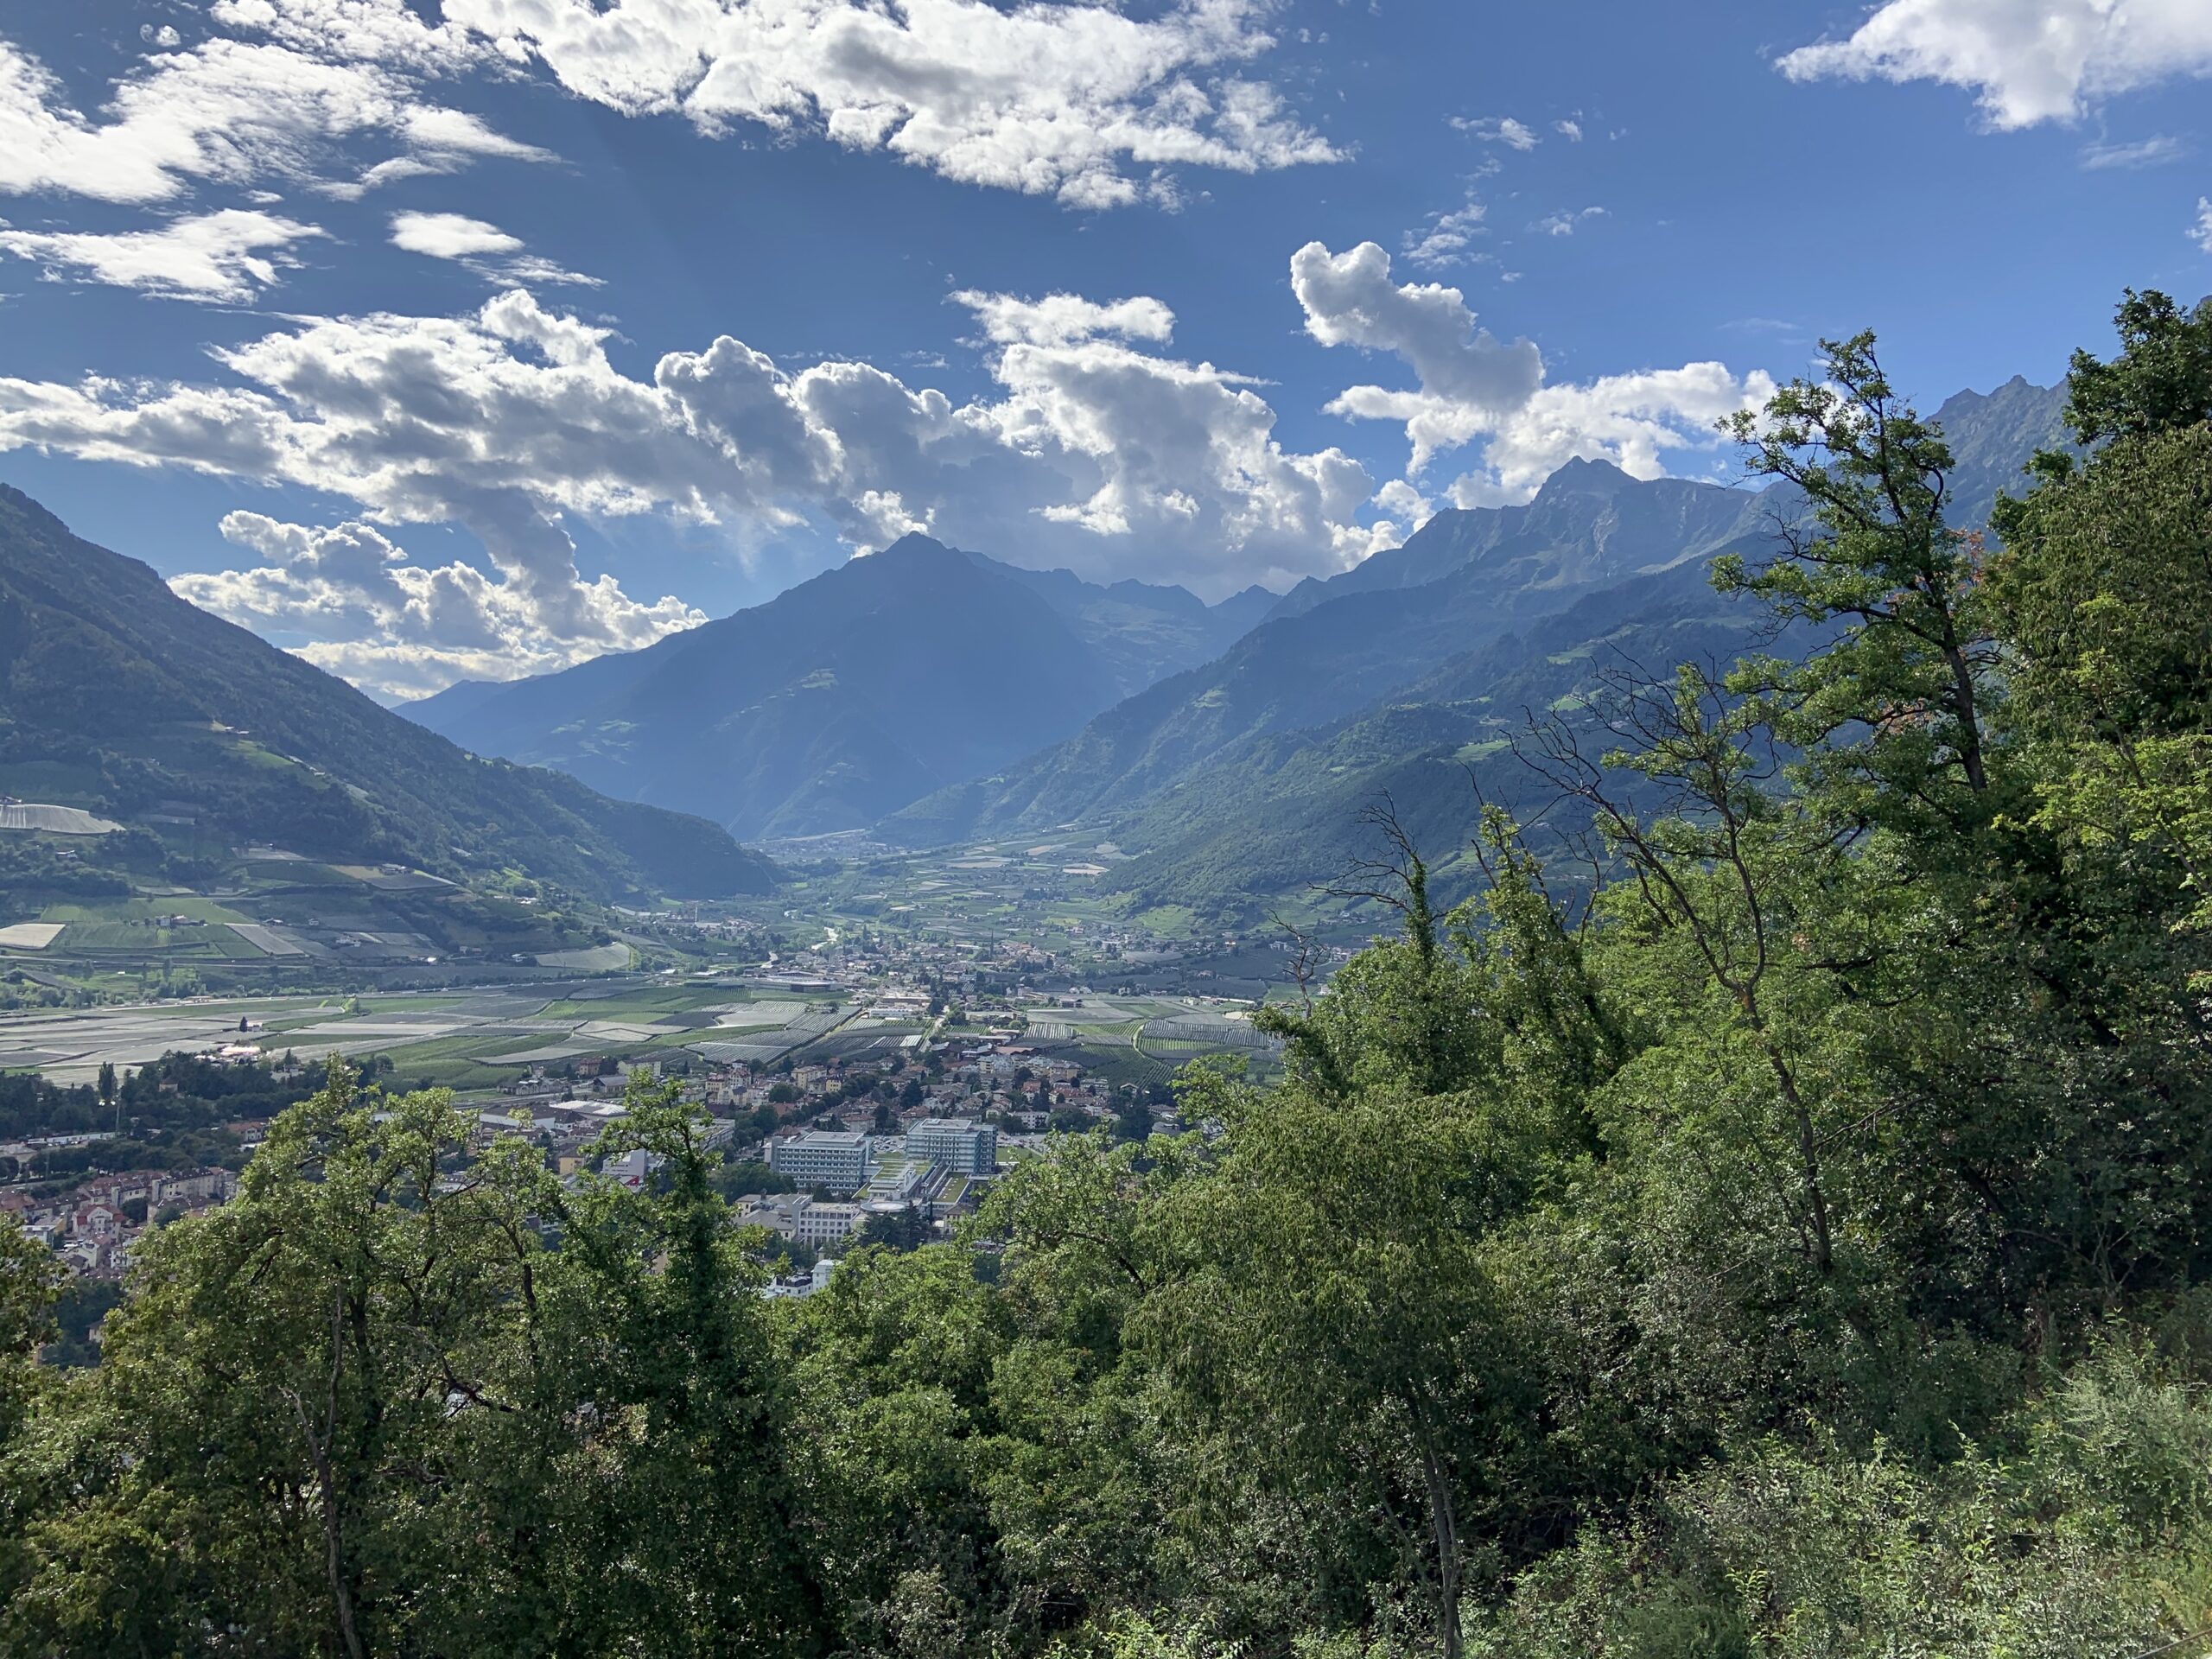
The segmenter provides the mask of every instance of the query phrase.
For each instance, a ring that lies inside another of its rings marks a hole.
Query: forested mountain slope
[[[1111,867],[1099,885],[1144,906],[1178,905],[1204,916],[1249,923],[1281,899],[1334,879],[1376,849],[1366,811],[1385,801],[1433,862],[1432,878],[1440,902],[1456,902],[1481,880],[1479,868],[1466,851],[1466,827],[1479,801],[1500,804],[1539,826],[1545,846],[1587,827],[1587,815],[1555,793],[1515,752],[1534,722],[1556,715],[1586,728],[1592,718],[1576,706],[1601,677],[1656,671],[1682,660],[1720,664],[1772,643],[1756,609],[1715,595],[1702,560],[1603,589],[1516,632],[1494,636],[1363,710],[1327,725],[1262,736],[1231,756],[1150,794],[1115,823],[1115,836],[1139,855]]]
[[[770,889],[773,868],[709,822],[607,798],[561,773],[480,760],[382,708],[341,681],[178,598],[149,566],[82,541],[26,495],[0,485],[0,758],[21,778],[51,766],[103,814],[130,824],[168,803],[183,803],[207,827],[322,859],[401,862],[461,880],[512,868],[601,900],[646,893],[707,897]]]
[[[609,794],[704,815],[742,835],[799,836],[862,826],[925,794],[1063,737],[1122,695],[1220,650],[1249,620],[1250,604],[1211,611],[1184,590],[1126,582],[1103,588],[1064,571],[1030,572],[912,536],[798,586],[772,601],[628,653],[601,658],[558,673],[497,685],[464,683],[401,711],[475,752],[563,768]]]

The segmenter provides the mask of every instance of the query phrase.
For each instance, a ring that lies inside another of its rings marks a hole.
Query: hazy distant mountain
[[[28,496],[0,485],[0,764],[11,791],[92,808],[129,826],[187,813],[205,830],[338,861],[399,861],[459,880],[512,868],[602,900],[652,893],[697,898],[770,890],[773,868],[703,820],[605,798],[563,774],[477,760],[303,661],[177,597],[150,567],[80,540]]]
[[[1279,595],[1256,585],[1209,607],[1185,588],[1125,580],[1103,588],[1083,581],[1067,570],[1033,571],[970,553],[978,564],[1028,587],[1051,605],[1095,652],[1114,678],[1117,696],[1132,696],[1169,674],[1211,660],[1260,621],[1278,601]]]
[[[563,768],[608,794],[700,813],[744,836],[803,836],[865,825],[944,785],[995,767],[1075,731],[1094,714],[1168,671],[1212,658],[1243,629],[1254,605],[1210,609],[1185,590],[1128,582],[1101,588],[1064,571],[1032,572],[914,536],[797,586],[772,601],[632,652],[508,684],[463,683],[403,711],[474,752]]]
[[[1522,780],[1500,756],[1504,733],[1573,691],[1600,661],[1631,659],[1659,671],[1691,655],[1727,659],[1745,649],[1755,616],[1712,592],[1705,574],[1711,556],[1732,548],[1757,555],[1803,503],[1787,488],[1754,493],[1683,480],[1636,480],[1605,462],[1576,461],[1559,470],[1527,506],[1440,512],[1404,543],[1329,582],[1304,583],[1216,663],[1170,679],[1105,712],[1065,743],[916,803],[881,826],[889,836],[917,846],[1051,830],[1074,820],[1106,823],[1135,857],[1107,881],[1160,902],[1226,906],[1329,877],[1349,858],[1359,808],[1387,790],[1415,820],[1451,819],[1462,840],[1471,800],[1465,765],[1475,764],[1493,796],[1510,798]],[[2032,452],[2058,437],[2063,391],[2013,380],[1990,395],[1963,393],[1938,411],[1960,463],[1950,483],[1954,523],[1973,525]]]
[[[1718,486],[1673,480],[1638,482],[1607,462],[1575,461],[1556,472],[1526,507],[1440,512],[1403,545],[1325,585],[1313,603],[1285,606],[1211,664],[1166,680],[1108,710],[1057,747],[918,802],[883,826],[894,838],[927,844],[1056,826],[1071,820],[1132,809],[1152,792],[1229,762],[1261,739],[1340,721],[1461,652],[1597,589],[1709,554],[1756,534],[1764,523],[1759,498]],[[1395,579],[1441,572],[1413,586]]]

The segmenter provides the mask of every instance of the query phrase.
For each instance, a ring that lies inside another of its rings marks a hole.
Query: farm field
[[[461,1090],[489,1090],[541,1065],[584,1057],[696,1053],[704,1058],[772,1058],[824,1040],[857,1052],[897,1044],[915,1027],[861,1021],[849,1032],[846,1005],[826,1001],[802,1005],[773,992],[758,1000],[728,983],[615,981],[472,988],[448,994],[275,996],[0,1014],[0,1070],[36,1071],[61,1084],[92,1082],[104,1063],[124,1068],[144,1065],[165,1052],[240,1044],[310,1061],[340,1053],[353,1059],[389,1055],[395,1080],[409,1087],[426,1082]],[[745,1039],[741,1045],[717,1039],[723,1029]]]
[[[1189,1060],[1211,1053],[1243,1054],[1253,1072],[1262,1075],[1275,1065],[1281,1045],[1253,1028],[1247,1008],[1225,1006],[1215,999],[1185,996],[1102,995],[1086,994],[1079,1007],[1041,1007],[1030,1011],[1024,1039],[1046,1054],[1076,1059],[1113,1083],[1159,1084]]]

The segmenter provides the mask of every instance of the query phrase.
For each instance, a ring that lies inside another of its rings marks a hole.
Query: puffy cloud
[[[963,404],[867,364],[830,360],[792,373],[736,339],[662,356],[646,379],[621,372],[606,354],[607,332],[516,290],[460,317],[310,318],[213,355],[231,376],[224,384],[0,381],[0,448],[32,446],[92,459],[296,485],[357,502],[374,525],[459,524],[483,544],[493,575],[459,566],[426,573],[392,557],[370,523],[290,531],[239,518],[233,538],[263,554],[266,568],[194,578],[185,590],[200,601],[322,638],[355,674],[381,650],[422,685],[440,671],[518,674],[547,662],[632,645],[691,618],[674,599],[647,606],[580,575],[562,517],[648,515],[727,528],[741,549],[793,526],[828,524],[864,551],[915,528],[1027,563],[1188,582],[1208,595],[1339,569],[1398,537],[1392,523],[1363,524],[1374,480],[1342,451],[1290,452],[1274,438],[1274,411],[1245,376],[1143,348],[1173,324],[1158,302],[963,296],[998,339],[988,361],[995,393]]]
[[[251,512],[232,512],[219,524],[225,538],[262,556],[259,568],[178,576],[170,584],[187,599],[242,625],[314,635],[300,654],[372,690],[391,695],[421,695],[461,677],[497,677],[554,670],[606,649],[636,648],[705,618],[671,597],[648,607],[627,598],[610,576],[578,585],[581,606],[593,613],[588,638],[562,638],[545,630],[537,607],[519,587],[457,561],[438,568],[420,567],[377,528],[354,520],[324,528],[290,524]]]
[[[404,211],[392,215],[391,241],[403,250],[440,259],[456,260],[474,255],[512,253],[524,246],[520,239],[485,221],[455,213]]]
[[[1501,342],[1478,326],[1459,289],[1437,284],[1393,284],[1389,253],[1370,241],[1338,255],[1315,241],[1299,249],[1291,260],[1292,289],[1304,310],[1307,333],[1325,346],[1351,345],[1398,355],[1412,366],[1425,394],[1453,409],[1486,419],[1524,404],[1541,383],[1541,355],[1533,341]],[[1427,437],[1414,433],[1416,471],[1436,444],[1466,441],[1436,432]],[[1377,388],[1360,388],[1344,395],[1381,394]]]
[[[679,112],[708,134],[738,127],[820,134],[848,148],[884,151],[957,181],[1056,196],[1083,208],[1179,200],[1175,169],[1202,166],[1247,172],[1338,160],[1340,153],[1248,67],[1275,46],[1263,22],[1280,0],[1176,0],[1147,18],[1079,0],[448,0],[437,22],[404,0],[213,0],[205,16],[219,32],[188,48],[173,27],[144,32],[155,51],[118,86],[97,120],[70,106],[57,80],[29,56],[0,41],[0,191],[54,190],[122,202],[169,201],[204,180],[238,184],[271,175],[307,181],[346,199],[405,176],[453,170],[474,156],[544,157],[429,94],[435,82],[473,73],[513,75],[541,65],[570,93],[632,115]],[[399,153],[322,178],[341,140],[387,138]]]
[[[716,442],[673,420],[663,393],[613,372],[601,350],[604,332],[542,309],[524,294],[506,294],[465,319],[319,319],[215,354],[244,385],[129,386],[97,378],[74,386],[0,381],[0,443],[31,443],[84,456],[300,485],[354,499],[386,524],[458,522],[475,535],[491,558],[510,613],[526,617],[533,644],[507,671],[523,671],[549,653],[567,658],[639,644],[691,615],[673,600],[638,607],[609,582],[585,582],[557,517],[566,510],[623,514],[664,505],[693,518],[711,517],[711,502],[731,491],[729,463]],[[329,573],[318,563],[309,605],[296,558],[279,567],[285,581],[232,582],[219,591],[233,611],[283,600],[302,615],[333,614]],[[396,601],[372,605],[355,594],[370,615],[395,611]],[[446,588],[467,579],[448,571]]]
[[[377,65],[312,55],[283,44],[216,38],[188,50],[160,52],[118,85],[98,122],[70,106],[50,72],[9,43],[0,40],[0,193],[59,192],[121,203],[170,201],[201,181],[242,185],[269,177],[311,179],[338,141],[375,134],[399,144],[418,168],[439,171],[473,156],[542,159],[544,153],[499,135],[471,115],[425,103],[413,83]]]
[[[1928,79],[1974,90],[1991,124],[2005,130],[2076,118],[2092,101],[2172,77],[2212,74],[2212,8],[2201,0],[1886,0],[1847,38],[1810,44],[1782,56],[1778,67],[1795,80],[1834,76],[1903,81]]]
[[[969,289],[954,292],[950,298],[974,311],[988,340],[1000,344],[1064,345],[1103,335],[1166,343],[1173,335],[1173,313],[1158,300],[1141,296],[1102,304],[1070,294],[1053,294],[1035,301]]]
[[[1539,137],[1530,126],[1511,117],[1465,118],[1453,117],[1449,123],[1454,129],[1488,143],[1501,143],[1517,151],[1526,152],[1534,149],[1540,142]]]
[[[1573,119],[1561,119],[1554,124],[1554,130],[1571,143],[1580,143],[1585,133],[1580,123]]]
[[[1373,489],[1366,469],[1333,448],[1306,456],[1286,452],[1273,439],[1274,411],[1244,378],[1212,367],[1157,358],[1107,340],[1062,345],[1014,345],[1004,351],[995,369],[1007,397],[982,415],[1007,448],[1039,456],[1066,480],[1066,498],[1036,509],[1048,523],[1077,527],[1116,545],[1113,574],[1185,580],[1218,594],[1248,582],[1343,569],[1370,550],[1370,537],[1351,524]],[[949,519],[990,534],[989,520],[955,512]]]
[[[1634,477],[1649,479],[1664,475],[1671,454],[1711,450],[1716,445],[1718,422],[1738,409],[1763,404],[1776,389],[1770,378],[1760,371],[1738,377],[1721,363],[1707,361],[1671,368],[1602,377],[1585,384],[1546,385],[1497,429],[1484,448],[1483,467],[1454,481],[1450,493],[1457,505],[1475,505],[1526,500],[1558,467],[1574,458],[1610,460]]]
[[[228,209],[171,221],[157,229],[114,233],[43,232],[0,227],[0,250],[37,262],[49,280],[74,278],[197,301],[245,301],[277,280],[280,270],[298,264],[288,251],[296,242],[325,235],[319,227],[260,211]]]
[[[449,73],[493,59],[489,46],[450,20],[434,24],[404,0],[213,0],[208,13],[216,23],[240,32],[261,35],[295,51],[327,58],[393,65],[422,73]]]
[[[1453,483],[1451,496],[1461,506],[1527,499],[1552,470],[1572,458],[1606,458],[1637,477],[1658,477],[1670,452],[1712,445],[1715,422],[1732,410],[1764,400],[1774,388],[1763,372],[1738,378],[1718,362],[1602,378],[1584,385],[1546,385],[1541,355],[1532,341],[1500,342],[1481,327],[1458,289],[1392,282],[1389,254],[1370,242],[1335,255],[1317,241],[1300,249],[1292,259],[1292,281],[1311,335],[1325,346],[1350,345],[1396,355],[1412,368],[1417,385],[1413,390],[1357,385],[1339,394],[1328,407],[1345,418],[1389,421],[1403,425],[1412,450],[1408,477],[1417,480],[1437,452],[1484,439],[1483,466]]]
[[[1337,149],[1289,112],[1274,87],[1236,72],[1274,45],[1262,24],[1273,0],[1179,0],[1148,19],[1128,16],[1116,6],[1037,1],[1009,7],[972,0],[447,0],[445,17],[482,35],[510,61],[541,61],[571,93],[631,114],[679,112],[709,132],[741,123],[779,131],[814,130],[849,149],[882,150],[959,181],[1056,195],[1071,205],[1096,208],[1173,193],[1164,169],[1198,165],[1247,172],[1338,159]]]
[[[2200,197],[2197,206],[2197,219],[2188,234],[2208,255],[2212,255],[2212,198]]]

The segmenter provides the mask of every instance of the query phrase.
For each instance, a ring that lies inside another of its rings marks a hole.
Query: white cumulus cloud
[[[423,73],[449,73],[493,59],[490,46],[453,21],[433,22],[405,0],[213,0],[208,13],[214,22],[237,31],[261,35],[296,51],[336,60],[385,63]]]
[[[1407,397],[1376,387],[1355,387],[1335,400],[1338,411],[1355,418],[1403,419],[1414,449],[1411,472],[1421,471],[1435,449],[1462,444],[1484,426],[1525,405],[1543,381],[1541,353],[1531,340],[1501,342],[1478,325],[1459,289],[1438,284],[1395,284],[1387,251],[1370,241],[1337,255],[1315,241],[1299,249],[1291,261],[1292,288],[1304,311],[1307,333],[1325,346],[1351,346],[1399,356],[1413,367],[1426,404],[1421,410],[1392,400]],[[1403,414],[1383,414],[1385,404]]]
[[[1166,343],[1172,336],[1174,319],[1171,310],[1157,300],[1144,296],[1103,304],[1063,292],[1033,300],[969,289],[954,292],[950,298],[974,311],[988,340],[1000,344],[1065,345],[1103,335]]]
[[[2190,238],[2209,255],[2212,255],[2212,198],[2200,197],[2197,205],[2197,217],[2190,232]]]
[[[512,290],[463,315],[308,318],[213,355],[224,378],[163,384],[0,380],[0,448],[31,447],[101,461],[299,486],[359,504],[363,520],[332,530],[279,531],[242,518],[232,538],[264,555],[263,567],[193,578],[194,600],[322,641],[321,661],[416,690],[443,676],[510,673],[640,643],[692,618],[676,599],[647,605],[580,574],[563,518],[643,516],[723,527],[740,550],[800,525],[828,525],[863,551],[915,528],[1020,563],[1189,583],[1207,595],[1344,569],[1397,534],[1370,512],[1375,480],[1341,450],[1291,451],[1276,440],[1274,411],[1247,376],[1157,351],[1173,318],[1158,301],[963,294],[988,334],[992,393],[963,404],[865,363],[832,359],[791,372],[735,338],[664,355],[645,378],[622,372],[607,356],[608,331]],[[420,572],[374,539],[401,525],[450,524],[467,529],[488,554],[491,575],[461,565]]]
[[[671,596],[648,606],[629,599],[610,576],[577,584],[582,606],[593,613],[588,639],[563,638],[544,629],[537,607],[519,583],[494,578],[460,560],[434,569],[411,563],[405,552],[374,526],[357,521],[314,528],[238,510],[219,523],[224,537],[264,559],[257,568],[177,576],[170,586],[191,601],[240,624],[317,635],[300,651],[308,660],[386,695],[421,695],[455,680],[550,671],[606,649],[636,648],[706,619]]]
[[[229,209],[169,221],[156,229],[111,233],[35,232],[7,227],[0,221],[0,251],[36,262],[50,280],[76,279],[130,288],[166,296],[207,302],[245,302],[278,280],[280,271],[298,263],[289,251],[294,243],[326,235],[319,227],[257,210]]]
[[[1802,46],[1778,60],[1783,73],[1799,80],[1833,76],[1902,81],[1929,79],[1973,90],[1992,125],[2008,130],[2074,118],[2101,99],[2171,78],[2212,75],[2212,6],[2204,0],[1886,0],[1848,37]]]
[[[456,213],[404,211],[391,216],[391,241],[404,251],[442,259],[457,260],[474,256],[516,252],[524,246],[520,239],[485,221]]]
[[[1459,289],[1434,284],[1395,283],[1386,251],[1368,242],[1338,255],[1317,241],[1300,249],[1292,260],[1292,281],[1311,336],[1326,346],[1351,346],[1397,356],[1414,371],[1413,388],[1355,385],[1340,393],[1328,407],[1346,418],[1390,422],[1403,426],[1411,449],[1408,480],[1418,480],[1438,453],[1484,439],[1481,466],[1452,483],[1449,493],[1460,506],[1526,500],[1550,473],[1571,458],[1606,459],[1640,478],[1660,476],[1671,453],[1712,448],[1716,421],[1734,409],[1763,402],[1774,388],[1763,372],[1740,377],[1713,362],[1600,378],[1585,384],[1547,385],[1541,354],[1531,340],[1503,343],[1481,327]]]
[[[1274,0],[1179,0],[1141,17],[1109,5],[1045,0],[1006,6],[979,0],[446,0],[445,15],[514,63],[541,63],[570,93],[630,114],[679,113],[709,133],[739,125],[820,134],[849,149],[882,151],[963,182],[1054,195],[1074,207],[1099,207],[1173,194],[1172,169],[1202,166],[1247,172],[1338,160],[1338,148],[1289,111],[1277,89],[1243,71],[1275,45],[1263,25]]]

